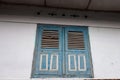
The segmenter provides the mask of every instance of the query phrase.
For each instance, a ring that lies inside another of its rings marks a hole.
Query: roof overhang
[[[70,9],[78,10],[93,11],[112,11],[119,12],[120,10],[120,0],[0,0],[0,5],[9,5],[7,4],[12,5],[21,5],[32,6],[43,7],[52,8],[50,7],[55,8]]]
[[[3,22],[14,22],[31,23],[35,24],[37,23],[48,24],[52,24],[69,25],[75,25],[92,26],[109,27],[120,28],[120,7],[119,2],[120,4],[120,0],[73,0],[75,1],[69,0],[32,0],[1,0],[0,5],[0,21]],[[62,1],[66,1],[67,2],[62,2]],[[114,1],[113,3],[111,2]],[[94,1],[94,6],[93,4]],[[78,1],[80,2],[77,2]],[[97,1],[99,2],[96,2]],[[108,1],[110,2],[107,2]],[[108,3],[110,4],[107,4]],[[113,6],[110,6],[111,5]]]

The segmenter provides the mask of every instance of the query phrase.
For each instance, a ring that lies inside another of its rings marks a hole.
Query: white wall
[[[21,23],[14,23],[4,22],[0,22],[0,79],[30,79],[32,64],[33,54],[35,41],[36,27],[37,25],[35,24]],[[89,32],[91,48],[92,58],[93,62],[94,74],[95,78],[120,78],[120,48],[120,29],[106,28],[89,27]],[[59,80],[61,79],[56,79]],[[80,79],[75,79],[78,80]],[[50,80],[52,80],[51,78]],[[74,80],[73,78],[72,80]]]
[[[31,74],[32,61],[33,55],[34,46],[35,40],[36,24],[32,24],[18,23],[8,23],[0,22],[0,79],[29,79]]]
[[[106,28],[98,28],[90,27],[89,30],[90,39],[91,49],[92,57],[93,61],[94,73],[95,78],[120,78],[120,29]]]

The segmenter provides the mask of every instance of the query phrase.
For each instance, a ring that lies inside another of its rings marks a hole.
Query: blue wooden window
[[[88,28],[89,27],[84,27],[68,26],[60,27],[62,26],[48,25],[38,25],[37,30],[36,38],[35,51],[33,63],[32,78],[38,78],[55,77],[74,77],[85,78],[89,78],[93,77],[92,70],[91,58],[89,48]]]

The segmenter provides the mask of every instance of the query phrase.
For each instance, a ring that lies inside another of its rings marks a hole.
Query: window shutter
[[[42,37],[42,48],[58,48],[59,46],[59,36],[57,35],[59,35],[57,30],[43,30]]]
[[[80,49],[80,50],[85,48],[84,43],[84,37],[82,32],[77,32],[69,31],[68,34],[68,48],[71,49]]]
[[[39,25],[37,29],[36,46],[34,60],[32,77],[36,78],[57,77],[73,77],[88,78],[92,77],[92,68],[90,59],[88,35],[88,28],[86,27],[77,27],[73,26],[69,27],[61,27],[52,25]]]
[[[91,70],[90,72],[91,68],[90,59],[89,51],[87,47],[89,47],[88,44],[88,31],[86,27],[65,27],[65,48],[66,46],[65,50],[65,54],[66,68],[66,73],[67,77],[91,77]]]
[[[61,33],[62,29],[62,28],[54,26],[50,27],[51,26],[40,26],[39,28],[38,26],[37,39],[39,39],[35,42],[38,42],[35,44],[37,44],[36,46],[38,49],[39,50],[35,49],[37,50],[35,55],[37,56],[35,56],[36,62],[33,64],[35,64],[34,73],[33,77],[37,78],[40,77],[44,78],[45,77],[56,77],[56,76],[58,77],[62,75],[62,71],[61,67],[62,69],[61,65],[62,66],[61,62],[62,64],[61,56],[62,56],[60,44],[61,46],[62,42],[61,44],[62,31]]]

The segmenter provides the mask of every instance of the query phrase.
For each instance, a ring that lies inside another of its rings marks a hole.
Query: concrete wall
[[[92,57],[93,61],[94,73],[95,78],[120,78],[120,29],[108,28],[96,28],[90,27],[89,30],[90,39],[91,49]]]
[[[12,78],[19,79],[29,79],[31,74],[32,61],[33,55],[34,46],[35,40],[36,28],[36,24],[32,24],[18,23],[10,23],[0,22],[0,79],[14,79]]]
[[[32,64],[33,55],[35,40],[36,28],[37,24],[23,23],[4,22],[0,22],[0,79],[23,79],[28,80],[30,79]],[[105,28],[89,27],[89,32],[91,48],[91,52],[93,63],[94,77],[97,78],[120,78],[120,48],[120,29],[109,28]],[[50,80],[52,80],[51,78]],[[77,78],[76,80],[78,80]]]

